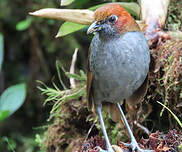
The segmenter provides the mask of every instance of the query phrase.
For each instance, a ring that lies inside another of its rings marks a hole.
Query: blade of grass
[[[166,106],[160,102],[158,100],[157,103],[158,103],[168,110],[172,115],[178,123],[182,129],[182,124],[178,117]]]
[[[56,63],[56,67],[58,75],[59,80],[65,91],[67,88],[63,82],[61,78],[61,76],[59,66],[63,71],[64,72],[65,72],[63,67],[61,65],[59,61],[57,59]]]

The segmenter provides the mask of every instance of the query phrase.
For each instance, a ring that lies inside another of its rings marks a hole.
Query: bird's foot
[[[132,141],[130,144],[121,142],[123,145],[131,149],[132,151],[133,152],[137,151],[138,152],[155,152],[152,150],[147,150],[141,149],[136,141]]]
[[[101,147],[97,146],[98,147],[94,147],[99,151],[97,152],[116,152],[111,148],[113,147],[109,147],[107,150],[103,150]]]

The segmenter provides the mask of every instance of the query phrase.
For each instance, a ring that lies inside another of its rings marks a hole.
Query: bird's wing
[[[148,80],[149,74],[148,74],[145,80],[141,86],[129,97],[126,99],[126,103],[127,103],[130,109],[131,110],[132,110],[134,105],[138,104],[140,102],[147,92],[148,86]]]
[[[90,70],[90,47],[88,51],[87,67],[87,105],[89,110],[92,109],[93,104],[93,100],[92,87],[92,78],[93,78],[92,74]]]

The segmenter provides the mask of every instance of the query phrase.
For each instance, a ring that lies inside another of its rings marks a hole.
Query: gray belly
[[[98,104],[101,102],[117,102],[132,95],[133,92],[138,88],[139,88],[144,81],[148,72],[150,57],[149,52],[148,45],[144,37],[141,33],[137,32],[128,32],[119,38],[111,40],[106,43],[104,41],[100,40],[98,35],[95,36],[91,44],[90,65],[91,72],[93,73],[93,85],[92,83],[94,98],[96,103],[94,104]]]

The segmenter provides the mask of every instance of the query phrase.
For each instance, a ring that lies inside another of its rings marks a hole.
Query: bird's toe
[[[155,152],[152,150],[145,150],[140,148],[137,142],[134,141],[130,143],[131,144],[121,142],[123,145],[131,149],[132,151],[133,152]]]

